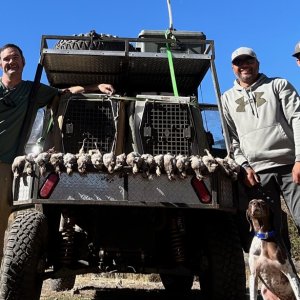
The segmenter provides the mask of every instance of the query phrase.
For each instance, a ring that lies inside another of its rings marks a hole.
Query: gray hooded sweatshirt
[[[245,88],[241,87],[236,79],[234,83],[234,87],[227,91],[222,96],[222,101],[225,118],[227,122],[231,139],[235,159],[239,164],[248,163],[256,172],[283,165],[294,164],[295,161],[300,161],[300,99],[296,90],[287,80],[279,78],[269,78],[263,74],[260,74],[258,80],[249,87]]]

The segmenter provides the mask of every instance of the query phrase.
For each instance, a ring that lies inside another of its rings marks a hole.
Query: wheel
[[[246,289],[246,281],[244,257],[240,240],[237,228],[232,216],[220,213],[220,215],[216,214],[205,227],[205,239],[202,244],[203,244],[204,256],[202,264],[202,269],[199,275],[201,293],[205,296],[205,299],[216,300],[230,299],[231,300],[240,300],[245,299]]]
[[[6,243],[4,255],[1,267],[0,278],[0,298],[7,300],[35,300],[40,299],[41,290],[43,281],[43,275],[45,268],[45,256],[47,236],[47,223],[45,215],[35,210],[28,210],[18,213],[15,220],[11,225]]]
[[[194,276],[187,276],[168,274],[160,274],[161,280],[166,290],[172,292],[180,292],[182,293],[190,291],[192,287],[194,279]]]

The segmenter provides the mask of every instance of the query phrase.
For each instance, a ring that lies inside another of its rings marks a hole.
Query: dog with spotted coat
[[[279,233],[275,232],[273,225],[273,218],[271,210],[268,204],[263,199],[254,199],[249,202],[247,213],[247,218],[251,225],[250,230],[254,230],[254,234],[249,253],[250,278],[249,282],[250,300],[257,300],[258,282],[258,278],[262,282],[261,293],[264,300],[300,300],[300,282],[293,263],[288,252],[279,238]]]

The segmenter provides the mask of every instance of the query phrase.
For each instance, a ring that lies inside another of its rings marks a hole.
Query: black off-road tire
[[[172,292],[185,293],[190,291],[193,285],[194,277],[195,276],[187,276],[168,274],[160,274],[161,280],[164,287],[167,291]]]
[[[214,300],[222,300],[226,299],[235,300],[244,300],[246,296],[246,286],[245,263],[241,244],[237,228],[232,216],[222,213],[214,215],[210,220],[209,225],[205,227],[205,240],[203,244],[204,252],[203,269],[199,275],[201,293],[205,296],[205,299]]]
[[[7,300],[36,300],[40,299],[41,290],[43,281],[43,275],[45,268],[45,255],[47,239],[47,223],[45,215],[35,210],[27,210],[18,213],[15,220],[11,225],[5,247],[4,255],[1,267],[0,278],[0,299]]]

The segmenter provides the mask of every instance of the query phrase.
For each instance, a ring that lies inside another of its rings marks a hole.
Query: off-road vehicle
[[[166,290],[180,292],[189,292],[195,278],[199,280],[202,293],[210,299],[243,299],[245,294],[245,278],[243,253],[235,218],[239,200],[237,190],[236,172],[228,173],[222,164],[229,151],[227,135],[222,116],[218,111],[220,107],[220,94],[214,61],[215,57],[214,42],[207,39],[202,32],[174,31],[165,35],[165,31],[143,30],[137,38],[124,38],[92,32],[84,35],[68,36],[42,36],[40,65],[44,70],[50,85],[59,88],[71,86],[92,84],[96,82],[112,84],[118,92],[114,95],[92,94],[67,94],[62,96],[50,122],[45,122],[42,138],[44,161],[35,158],[21,171],[16,171],[14,182],[14,201],[15,217],[8,230],[5,252],[1,270],[1,299],[39,299],[43,280],[51,277],[59,288],[72,288],[77,274],[96,272],[158,273]],[[205,104],[199,101],[199,87],[209,73],[217,100],[216,105]],[[206,127],[207,122],[214,123],[219,121],[225,137],[225,150],[220,148],[220,142]],[[176,165],[180,157],[187,158],[183,167]],[[94,153],[100,156],[98,163],[90,158]],[[146,163],[152,156],[157,158],[156,163]],[[192,158],[199,160],[199,167],[193,165]],[[75,161],[71,160],[72,154],[77,155]],[[158,161],[159,156],[164,164]]]

